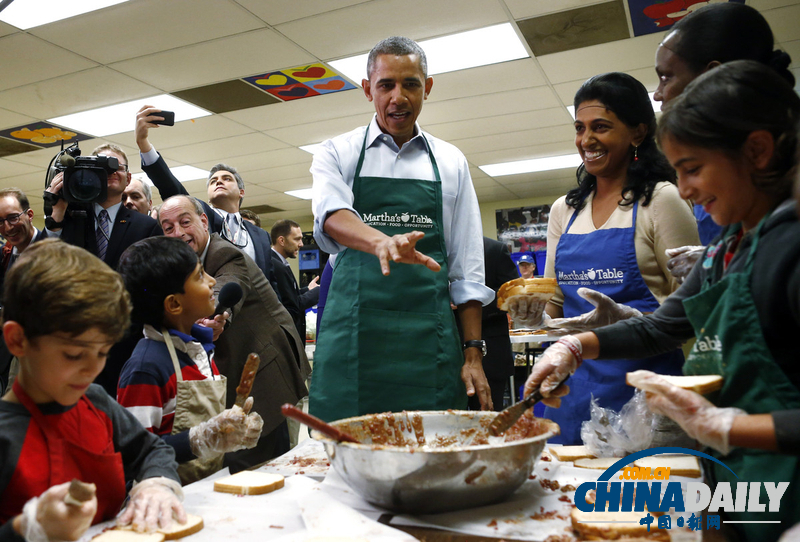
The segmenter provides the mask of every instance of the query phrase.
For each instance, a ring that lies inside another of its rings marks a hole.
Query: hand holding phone
[[[163,120],[156,119],[151,121],[153,124],[170,126],[174,126],[175,113],[171,111],[152,112],[151,115],[156,116],[162,117]]]

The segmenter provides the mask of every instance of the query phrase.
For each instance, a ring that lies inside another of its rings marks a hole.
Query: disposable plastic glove
[[[556,408],[560,407],[560,398],[569,392],[568,386],[561,384],[569,375],[573,374],[582,361],[580,357],[582,350],[582,345],[576,337],[570,335],[562,338],[547,349],[535,364],[524,386],[524,393],[526,397],[538,387],[545,398],[542,402],[547,405]]]
[[[182,503],[183,499],[183,493],[179,483],[168,478],[159,477],[157,478],[149,478],[134,485],[130,492],[128,505],[118,518],[117,523],[122,526],[132,524],[134,530],[138,532],[153,532],[160,527],[164,529],[171,527],[174,514],[176,520],[180,523],[185,523],[187,519]]]
[[[671,259],[667,262],[667,267],[671,274],[676,278],[679,283],[683,282],[704,252],[706,247],[704,246],[683,246],[672,249],[667,249],[664,254]]]
[[[63,501],[69,490],[70,482],[50,487],[40,496],[29,500],[24,506],[21,521],[21,531],[24,538],[29,542],[47,542],[51,540],[78,540],[90,526],[97,509],[97,497],[93,498],[79,506],[68,505]]]
[[[641,312],[634,308],[614,302],[611,298],[599,292],[586,288],[579,288],[577,292],[579,296],[588,301],[597,308],[576,317],[551,319],[548,326],[554,328],[568,329],[572,331],[587,331],[615,323],[621,320],[642,316]]]
[[[628,381],[633,385],[648,392],[647,399],[648,408],[655,413],[668,417],[678,423],[687,434],[701,443],[713,448],[723,454],[729,454],[729,435],[734,417],[748,414],[739,408],[718,408],[699,394],[689,390],[685,390],[669,383],[658,375],[649,371],[640,370],[629,374]]]
[[[508,312],[514,323],[515,328],[537,329],[546,326],[551,318],[544,312],[547,302],[534,296],[517,295],[510,298],[507,304],[508,308]]]
[[[257,412],[250,413],[253,403],[253,398],[249,397],[242,408],[235,406],[222,412],[214,417],[191,428],[189,432],[189,438],[192,451],[196,456],[202,458],[235,451],[255,446],[260,436],[263,425],[263,420]]]

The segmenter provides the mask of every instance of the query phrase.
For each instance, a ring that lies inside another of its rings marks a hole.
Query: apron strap
[[[38,407],[28,395],[19,383],[18,377],[12,385],[12,390],[23,406],[27,409],[42,432],[44,436],[49,458],[51,463],[50,474],[50,479],[47,486],[53,486],[52,482],[54,473],[61,473],[63,469],[62,457],[60,453],[57,453],[58,443],[61,436],[51,427]]]
[[[162,327],[162,335],[164,339],[175,371],[177,382],[183,382],[182,374],[179,361],[177,357],[176,351],[173,343],[172,338],[167,329]]]
[[[361,172],[365,157],[366,146],[369,129],[368,125],[365,134],[354,175],[354,179],[360,177]],[[441,182],[440,172],[435,158],[431,150],[429,142],[422,132],[420,131],[422,138],[425,143],[428,154],[431,161],[434,177],[436,181]]]

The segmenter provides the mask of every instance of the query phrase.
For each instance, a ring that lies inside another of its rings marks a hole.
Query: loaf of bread
[[[214,491],[218,492],[245,495],[256,495],[268,493],[284,487],[284,477],[280,475],[271,473],[248,471],[243,471],[236,474],[217,480],[214,484]]]
[[[593,458],[596,456],[590,452],[586,446],[578,445],[573,446],[550,446],[549,451],[560,461],[574,461],[578,459],[589,458]]]
[[[139,533],[134,531],[129,528],[118,528],[105,531],[93,538],[92,542],[165,542],[165,535],[159,532],[153,533]]]
[[[583,512],[574,507],[571,512],[572,527],[581,540],[611,540],[637,538],[646,538],[647,540],[670,541],[669,533],[663,529],[658,529],[656,520],[651,523],[649,533],[646,525],[640,525],[639,522],[645,514],[641,512]]]
[[[509,281],[503,284],[497,291],[497,305],[501,310],[508,311],[508,301],[513,297],[523,295],[537,298],[545,302],[549,300],[555,293],[558,281],[554,278],[535,277],[530,279],[520,278]]]
[[[191,514],[187,514],[187,522],[181,523],[174,519],[170,527],[166,529],[159,528],[155,533],[163,535],[162,540],[176,540],[193,534],[201,530],[204,526],[202,517]],[[126,526],[116,528],[119,530],[133,532],[131,524]],[[141,542],[151,542],[142,540]],[[115,541],[107,541],[110,542],[117,542]]]
[[[658,375],[668,382],[680,388],[693,391],[702,395],[710,393],[721,389],[724,381],[723,377],[719,375],[700,375],[688,376]],[[626,384],[637,387],[635,383],[626,376]]]

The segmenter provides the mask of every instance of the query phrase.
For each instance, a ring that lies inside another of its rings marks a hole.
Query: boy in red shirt
[[[4,288],[3,333],[9,351],[20,360],[20,371],[11,390],[0,399],[0,531],[0,540],[77,539],[90,525],[116,517],[127,495],[126,484],[139,480],[132,489],[128,506],[117,522],[131,524],[139,531],[169,526],[174,513],[180,523],[186,520],[173,450],[147,431],[100,387],[91,383],[104,367],[109,348],[121,338],[129,323],[130,299],[118,274],[89,252],[56,240],[44,240],[26,249],[7,275]],[[74,478],[97,485],[96,497],[79,506],[64,503],[69,481]]]

